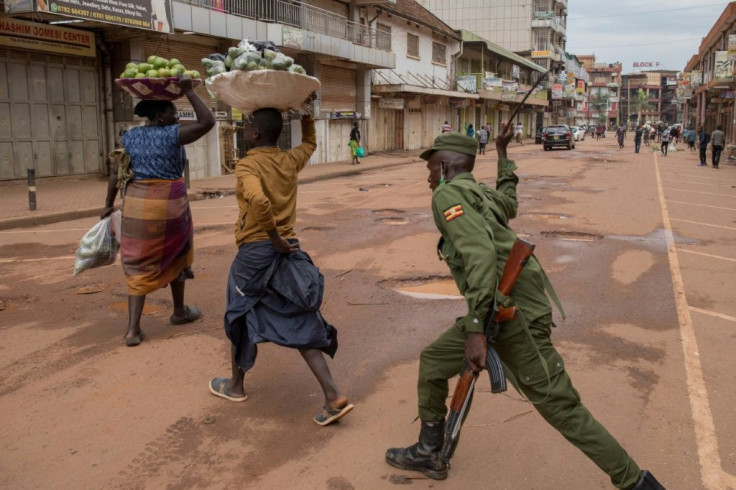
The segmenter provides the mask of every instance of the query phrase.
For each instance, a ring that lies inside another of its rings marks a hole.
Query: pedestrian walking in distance
[[[473,124],[469,124],[469,125],[466,130],[466,135],[471,138],[475,136],[475,131],[473,127]]]
[[[668,146],[671,138],[670,131],[668,128],[664,128],[661,133],[660,135],[661,143],[661,151],[663,156],[667,156],[668,150]]]
[[[442,124],[441,132],[444,133],[452,132],[452,126],[447,122],[449,121],[445,121],[443,125]]]
[[[707,166],[707,147],[711,137],[709,133],[701,126],[698,132],[698,139],[699,159],[700,161],[699,166]]]
[[[620,150],[624,148],[625,130],[625,126],[621,125],[616,129],[617,140],[619,145]]]
[[[129,167],[123,169],[124,182],[118,183],[118,168],[111,169],[105,207],[101,219],[115,211],[113,206],[119,185],[123,190],[123,200],[121,238],[121,262],[128,288],[128,327],[123,339],[128,347],[138,346],[145,338],[140,322],[147,294],[170,285],[174,312],[169,321],[175,325],[188,323],[201,318],[200,308],[187,306],[184,302],[185,280],[195,278],[191,268],[193,261],[193,224],[183,175],[185,164],[183,145],[195,142],[209,131],[215,124],[213,114],[193,89],[191,78],[184,76],[177,82],[194,109],[196,121],[186,125],[179,125],[176,106],[170,101],[142,100],[134,107],[134,115],[148,119],[148,125],[132,128],[124,134],[121,141],[125,151],[117,154],[126,156],[119,159],[119,163]]]
[[[319,310],[323,293],[323,277],[306,253],[302,251],[295,232],[298,173],[304,168],[316,148],[315,121],[309,116],[302,117],[302,143],[292,150],[282,151],[276,146],[283,127],[282,113],[272,107],[255,111],[244,125],[244,137],[250,149],[235,167],[236,195],[239,211],[235,234],[238,251],[230,270],[227,287],[227,303],[224,322],[226,333],[231,342],[231,378],[215,377],[209,381],[208,388],[212,394],[236,402],[245,401],[244,374],[255,365],[258,343],[271,342],[298,350],[321,386],[324,396],[323,409],[313,420],[320,425],[327,425],[346,415],[353,407],[335,384],[324,355],[334,356],[337,350],[337,330],[322,317]]]
[[[644,131],[641,126],[640,124],[635,130],[634,142],[635,144],[635,153],[640,153],[641,144],[642,142],[642,138]]]
[[[435,224],[441,235],[437,248],[438,255],[446,262],[468,306],[468,312],[423,351],[420,357],[418,392],[418,416],[421,426],[418,442],[408,447],[388,449],[385,456],[387,463],[400,469],[418,471],[433,479],[442,480],[448,476],[448,467],[441,453],[447,409],[448,381],[466,365],[476,374],[486,367],[487,341],[483,328],[491,308],[516,306],[521,312],[514,318],[502,323],[493,345],[505,367],[509,381],[529,400],[544,419],[609,475],[616,488],[663,489],[649,471],[643,471],[614,438],[592,415],[583,404],[565,369],[563,360],[551,342],[552,310],[547,293],[560,305],[538,260],[533,255],[524,267],[509,297],[498,292],[499,273],[504,267],[517,236],[508,223],[517,215],[517,165],[507,157],[507,148],[514,135],[513,126],[503,125],[495,141],[498,158],[496,189],[478,183],[472,175],[478,146],[475,140],[455,133],[436,137],[433,147],[420,155],[427,161],[429,187],[432,191],[432,210]],[[523,370],[524,376],[511,375]]]
[[[522,145],[523,145],[523,125],[520,121],[515,128],[516,138],[516,142]]]
[[[481,127],[477,132],[477,137],[479,146],[478,151],[478,155],[485,155],[486,146],[489,140],[489,133],[485,127],[481,126]]]
[[[713,168],[719,168],[719,164],[722,151],[725,145],[725,134],[722,130],[722,126],[719,125],[715,131],[711,134],[712,156],[712,162]]]
[[[361,134],[359,128],[359,124],[356,120],[353,125],[349,138],[349,146],[351,150],[352,160],[352,164],[360,164],[358,153],[358,149],[361,145],[360,146],[361,138]]]

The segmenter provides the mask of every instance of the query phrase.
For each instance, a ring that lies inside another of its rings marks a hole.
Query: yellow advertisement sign
[[[531,53],[531,57],[534,58],[539,58],[550,57],[551,55],[551,51],[549,50],[542,50],[538,51],[532,51]]]
[[[6,46],[16,48],[88,57],[96,57],[95,36],[90,32],[56,26],[47,24],[31,22],[9,18],[0,20],[0,46]]]

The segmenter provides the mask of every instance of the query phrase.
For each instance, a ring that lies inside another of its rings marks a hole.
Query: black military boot
[[[648,470],[644,470],[641,475],[637,483],[631,490],[666,490]]]
[[[444,436],[444,421],[430,423],[422,421],[419,442],[407,448],[392,448],[387,450],[385,457],[387,463],[394,467],[405,470],[417,471],[435,480],[443,480],[447,478],[447,467],[440,457]]]

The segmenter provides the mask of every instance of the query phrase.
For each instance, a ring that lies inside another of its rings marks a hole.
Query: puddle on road
[[[573,241],[590,242],[598,240],[604,237],[602,235],[571,231],[542,231],[540,235],[547,237],[569,241]]]
[[[405,283],[393,289],[400,293],[418,299],[460,299],[464,298],[460,294],[455,282],[453,279],[437,279],[419,283]]]
[[[158,305],[152,304],[145,304],[143,308],[142,315],[152,315],[157,313],[163,310],[163,307]],[[121,311],[127,314],[128,312],[128,301],[124,302],[117,302],[110,305],[111,309]]]
[[[391,226],[404,225],[408,224],[408,220],[401,216],[406,212],[398,209],[388,208],[385,209],[379,209],[370,211],[375,215],[379,215],[375,220],[376,222],[385,224]]]
[[[402,218],[396,217],[381,217],[374,220],[377,222],[392,226],[404,225],[408,224],[408,221]]]
[[[527,215],[531,215],[535,217],[539,217],[547,219],[560,219],[564,220],[572,218],[571,216],[563,214],[558,213],[538,212],[527,212],[522,214],[522,216]]]

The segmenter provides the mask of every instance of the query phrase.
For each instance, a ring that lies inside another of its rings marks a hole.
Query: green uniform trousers
[[[610,477],[613,485],[619,488],[629,488],[635,485],[640,476],[640,468],[608,431],[595,419],[582,403],[579,395],[565,370],[563,361],[551,342],[550,337],[552,323],[549,315],[529,324],[529,333],[519,320],[504,323],[501,332],[494,345],[504,365],[507,377],[512,384],[532,402],[539,413],[570,442],[581,450]],[[420,360],[418,387],[419,418],[427,423],[443,420],[447,414],[448,379],[458,374],[463,367],[466,335],[462,328],[462,319],[458,319],[455,325],[444,333],[433,343],[423,350]],[[541,358],[540,354],[546,361],[547,371]]]

